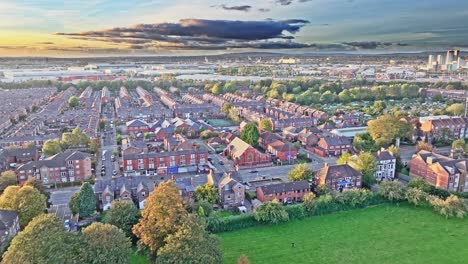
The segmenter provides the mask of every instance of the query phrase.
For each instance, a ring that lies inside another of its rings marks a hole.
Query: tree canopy
[[[87,217],[93,214],[96,210],[96,200],[93,188],[89,182],[84,182],[79,191],[73,194],[70,200],[69,205],[70,209],[74,215],[78,213],[82,217]]]
[[[43,153],[50,156],[57,154],[57,153],[61,152],[62,149],[59,141],[57,140],[47,140],[44,144],[42,150]]]
[[[71,96],[68,101],[68,104],[70,108],[74,108],[78,106],[80,103],[79,99],[77,99],[79,98],[75,96]]]
[[[259,124],[259,128],[263,130],[271,132],[273,131],[273,127],[272,122],[270,118],[265,118],[261,120]]]
[[[451,115],[458,116],[462,116],[464,114],[465,110],[465,105],[461,103],[456,103],[447,107],[446,111]]]
[[[312,171],[308,165],[306,164],[297,164],[292,170],[288,172],[288,179],[291,181],[296,181],[307,180],[312,178]]]
[[[368,130],[372,138],[378,146],[387,146],[391,144],[396,138],[410,138],[412,134],[413,130],[411,125],[404,121],[400,120],[396,117],[391,115],[384,115],[368,122]]]
[[[104,219],[105,223],[113,225],[117,227],[123,231],[127,237],[133,237],[132,228],[135,224],[137,224],[140,217],[140,211],[133,202],[123,201],[115,201],[111,203],[111,208],[107,212]]]
[[[218,201],[218,194],[216,189],[213,184],[211,184],[207,183],[207,184],[201,186],[197,186],[195,190],[195,199],[198,201],[204,200],[212,204],[212,205],[217,203]]]
[[[257,127],[255,123],[251,122],[250,122],[244,126],[241,132],[240,137],[242,140],[254,147],[257,147],[259,143],[258,141],[260,137],[260,134]]]
[[[268,202],[263,203],[263,204],[258,207],[255,214],[255,218],[257,221],[274,224],[277,224],[281,222],[287,221],[289,220],[289,216],[287,212],[283,206],[275,198],[275,200]]]
[[[0,193],[4,191],[7,187],[12,185],[16,185],[17,181],[16,173],[14,171],[10,170],[9,170],[1,173],[0,178]]]

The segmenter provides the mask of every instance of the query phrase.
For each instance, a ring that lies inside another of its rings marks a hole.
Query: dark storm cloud
[[[248,12],[253,7],[249,5],[232,6],[228,6],[223,4],[222,6],[221,4],[221,8],[225,10],[232,11],[241,11]]]
[[[98,31],[92,31],[77,33],[55,33],[57,34],[79,39],[109,42],[110,43],[125,43],[132,45],[151,44],[147,46],[187,48],[198,49],[252,48],[255,47],[266,49],[271,48],[295,48],[306,47],[309,45],[292,42],[294,38],[293,34],[297,33],[303,26],[310,22],[302,19],[276,20],[252,21],[209,20],[197,19],[184,19],[176,23],[142,24],[136,25],[132,27],[121,27]]]
[[[382,47],[390,46],[393,44],[391,43],[386,43],[375,41],[361,41],[357,42],[343,42],[344,45],[349,45],[347,46],[355,47],[361,49],[376,49]]]
[[[275,1],[278,5],[279,4],[284,6],[289,5],[291,4],[296,1],[293,0],[277,0]],[[298,0],[297,2],[303,3],[308,2],[313,0]]]

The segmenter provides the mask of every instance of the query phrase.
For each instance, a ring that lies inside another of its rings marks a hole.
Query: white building
[[[393,154],[393,153],[387,150],[383,149],[381,149],[376,153],[374,154],[377,160],[376,168],[375,177],[377,181],[388,180],[392,180],[395,178],[396,166],[396,158]]]

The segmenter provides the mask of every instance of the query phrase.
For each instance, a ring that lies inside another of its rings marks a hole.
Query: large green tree
[[[78,106],[80,102],[79,101],[78,97],[74,96],[71,96],[68,101],[68,104],[70,108],[74,108]]]
[[[350,163],[352,167],[362,174],[363,179],[362,180],[363,187],[367,188],[371,189],[370,188],[375,182],[375,177],[374,175],[376,171],[376,158],[369,152],[361,152],[355,159],[354,157]]]
[[[82,243],[77,243],[78,237],[73,234],[67,234],[60,219],[50,214],[43,214],[35,218],[28,224],[24,230],[14,237],[7,251],[3,256],[3,263],[13,264],[38,263],[62,264],[73,263],[84,263],[80,261],[81,257]]]
[[[82,234],[87,246],[85,257],[82,263],[106,263],[125,264],[129,263],[129,259],[131,254],[131,242],[129,238],[125,236],[125,233],[114,225],[99,223],[94,223],[82,230]]]
[[[377,146],[369,133],[360,133],[362,134],[357,134],[353,139],[353,146],[360,151],[369,151],[374,152],[378,150],[379,149],[378,146]]]
[[[93,188],[91,184],[87,182],[85,182],[80,188],[78,201],[79,199],[79,215],[82,217],[87,217],[93,214],[96,210],[96,201],[95,194]]]
[[[218,201],[218,194],[216,189],[213,184],[211,184],[207,183],[207,184],[199,186],[196,187],[195,192],[195,199],[198,201],[204,200],[212,204],[216,204]]]
[[[160,184],[148,197],[145,202],[145,206],[141,213],[142,215],[138,223],[133,228],[134,234],[140,239],[140,243],[148,247],[153,255],[156,256],[159,249],[165,245],[167,237],[171,234],[175,234],[178,230],[188,214],[185,208],[177,187],[174,183],[169,181]]]
[[[13,210],[18,211],[19,217],[20,226],[24,228],[33,218],[41,214],[43,214],[47,206],[46,200],[47,200],[46,196],[40,193],[40,191],[30,186],[25,186],[21,187],[15,186],[10,186],[5,189],[4,193],[0,196],[0,209]]]
[[[240,137],[242,140],[254,147],[257,147],[259,143],[258,141],[260,137],[260,134],[257,127],[255,123],[251,122],[249,122],[249,123],[245,125],[241,132]]]
[[[271,132],[273,129],[273,127],[272,122],[270,118],[265,118],[261,120],[259,124],[259,128],[263,130]]]
[[[368,130],[373,139],[378,146],[387,146],[391,144],[396,138],[401,138],[403,139],[411,137],[413,131],[412,126],[408,123],[404,121],[400,120],[396,117],[391,115],[383,115],[374,120],[368,121]]]
[[[223,257],[222,252],[219,247],[219,242],[217,237],[206,232],[205,227],[199,218],[194,215],[189,215],[183,222],[180,228],[175,233],[168,236],[166,240],[166,244],[159,250],[156,263],[181,263],[204,264],[214,264],[223,263]]]
[[[276,199],[270,202],[266,202],[258,207],[255,214],[255,219],[260,222],[275,224],[289,220],[289,216],[287,212],[283,206]]]
[[[312,171],[308,165],[306,164],[297,164],[293,169],[288,172],[288,179],[291,181],[296,181],[307,180],[312,178]]]
[[[125,201],[113,201],[111,207],[106,213],[104,221],[105,223],[113,225],[119,228],[124,232],[126,236],[131,238],[135,235],[132,232],[132,227],[137,224],[140,217],[140,211],[133,202]]]
[[[57,140],[47,140],[44,144],[42,150],[43,153],[50,156],[59,153],[62,149],[59,141]]]

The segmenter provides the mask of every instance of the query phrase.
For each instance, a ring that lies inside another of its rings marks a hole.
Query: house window
[[[72,160],[68,160],[70,161],[67,161],[68,166],[69,165],[73,165],[73,161]]]
[[[252,154],[248,154],[247,158],[248,156],[248,162],[252,162],[253,160],[253,155]]]
[[[143,164],[143,159],[138,159],[138,163],[140,164]]]

